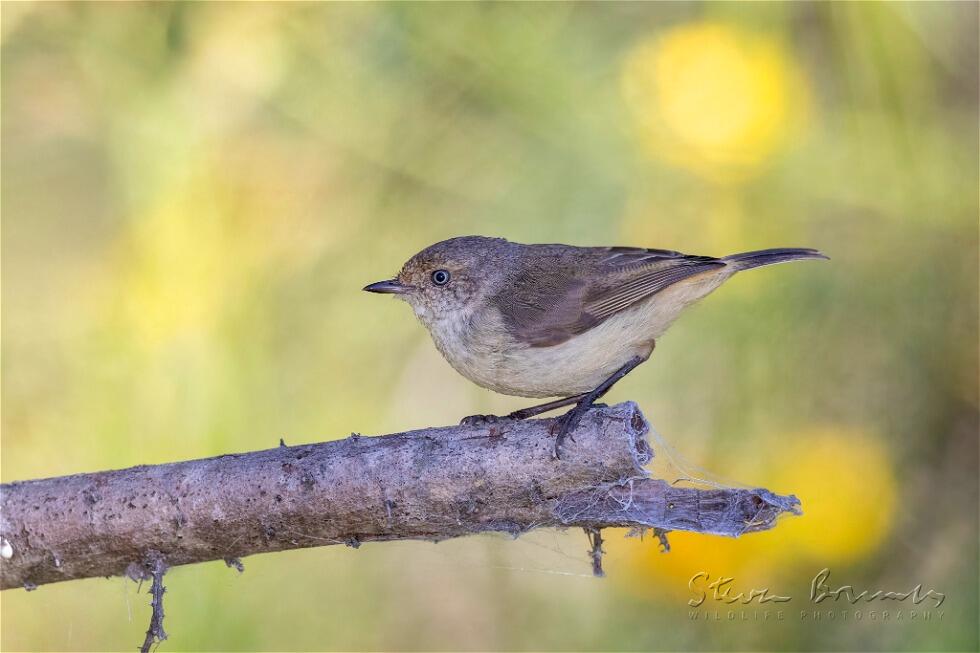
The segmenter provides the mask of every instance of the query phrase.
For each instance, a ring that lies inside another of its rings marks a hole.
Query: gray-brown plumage
[[[391,293],[407,301],[430,332],[438,349],[455,369],[478,385],[512,396],[569,398],[545,406],[579,404],[561,423],[559,442],[593,401],[630,370],[648,358],[657,339],[686,307],[707,295],[738,271],[799,259],[827,258],[814,249],[769,249],[719,258],[687,255],[675,251],[621,247],[576,247],[558,244],[524,245],[497,238],[471,236],[451,239],[432,245],[410,259],[395,279],[366,286],[365,291]],[[517,418],[535,414],[534,408],[516,413]]]
[[[521,257],[505,290],[495,295],[492,302],[501,312],[510,332],[518,339],[537,347],[557,345],[595,326],[608,318],[674,283],[713,268],[724,267],[725,262],[709,257],[684,255],[674,251],[616,247],[606,248],[570,248],[559,246],[539,246],[534,256]]]

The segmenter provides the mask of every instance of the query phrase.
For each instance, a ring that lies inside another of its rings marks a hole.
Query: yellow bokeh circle
[[[881,440],[856,429],[819,428],[794,435],[792,442],[783,455],[781,463],[769,479],[772,487],[785,491],[794,491],[803,503],[804,518],[785,520],[770,536],[786,548],[828,563],[857,561],[876,551],[888,536],[894,521],[897,502],[897,485],[888,451]]]
[[[675,28],[641,42],[630,51],[622,70],[622,89],[624,98],[634,117],[641,144],[648,153],[717,180],[737,181],[749,176],[790,140],[804,121],[808,102],[802,76],[788,51],[776,40],[722,24],[696,23]]]
[[[802,502],[803,515],[782,517],[773,530],[747,534],[737,539],[680,532],[668,534],[672,550],[662,555],[654,542],[608,535],[606,548],[611,557],[607,566],[610,576],[618,579],[624,588],[640,594],[665,597],[688,594],[688,580],[698,572],[708,572],[712,577],[729,576],[756,587],[776,584],[791,574],[813,574],[823,568],[857,562],[878,551],[892,531],[896,514],[898,486],[887,449],[880,439],[857,429],[824,426],[745,445],[745,460],[733,461],[732,470],[743,481],[782,493],[794,493]],[[743,478],[746,469],[762,469],[751,478]],[[759,452],[765,450],[767,459],[760,465]]]

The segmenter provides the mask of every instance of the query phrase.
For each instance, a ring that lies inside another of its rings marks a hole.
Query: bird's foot
[[[489,414],[478,414],[465,417],[460,421],[460,426],[473,426],[477,427],[490,425],[513,420],[512,416],[500,416]]]
[[[566,413],[556,418],[554,422],[550,428],[552,433],[556,433],[556,440],[553,454],[553,458],[557,459],[561,458],[560,451],[566,437],[574,442],[573,432],[580,422],[582,417],[592,408],[597,406],[602,408],[602,405],[581,403],[577,405]]]

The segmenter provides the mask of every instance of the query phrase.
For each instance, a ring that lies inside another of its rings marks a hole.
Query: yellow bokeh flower
[[[290,173],[286,165],[257,166],[257,156],[282,164],[276,150],[257,148],[258,136],[250,142],[256,153],[243,155],[228,147],[223,158],[188,163],[189,172],[132,220],[129,232],[120,241],[116,267],[108,289],[122,321],[119,325],[150,351],[176,340],[206,340],[215,336],[216,329],[266,278],[280,275],[314,258],[347,227],[341,222],[312,211],[308,198],[317,180],[310,175]]]
[[[887,450],[880,440],[858,430],[821,428],[796,434],[779,458],[784,461],[768,479],[769,484],[780,491],[797,493],[803,503],[804,518],[787,520],[772,533],[773,542],[783,549],[830,563],[856,561],[876,551],[891,531],[897,504],[897,484]]]
[[[635,572],[614,574],[628,591],[657,596],[687,595],[691,575],[704,571],[715,577],[727,576],[754,587],[776,584],[788,575],[802,573],[811,575],[824,567],[856,562],[876,552],[891,532],[897,504],[897,484],[886,449],[880,440],[857,430],[824,427],[777,438],[760,446],[746,447],[746,459],[733,462],[732,474],[744,475],[755,465],[769,470],[750,480],[781,493],[794,493],[802,502],[803,516],[781,518],[774,530],[749,534],[737,539],[679,532],[669,534],[671,552],[662,555],[655,544],[610,534],[606,541],[611,558],[608,568],[618,564]],[[763,464],[748,457],[766,451],[767,463]]]
[[[722,24],[698,23],[672,29],[664,35],[642,41],[628,55],[622,70],[622,93],[634,116],[642,145],[650,154],[718,181],[738,181],[754,173],[778,150],[788,142],[803,120],[808,102],[802,77],[787,50],[770,37],[758,36]]]
[[[124,244],[126,254],[122,262],[123,274],[119,280],[124,290],[119,295],[127,330],[152,349],[172,339],[186,337],[207,337],[223,316],[227,306],[241,296],[255,251],[247,246],[241,226],[222,201],[222,193],[193,184],[173,194],[143,217],[135,221],[129,238]]]

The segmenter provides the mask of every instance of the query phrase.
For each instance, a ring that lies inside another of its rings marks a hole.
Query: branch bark
[[[644,437],[649,427],[636,405],[630,402],[591,411],[581,422],[559,460],[552,460],[551,419],[438,428],[373,437],[354,435],[342,440],[167,464],[12,483],[0,486],[0,589],[26,587],[86,577],[142,574],[150,553],[168,567],[303,547],[407,539],[439,540],[490,531],[518,534],[540,527],[581,527],[594,532],[609,526],[693,531],[731,536],[771,528],[781,513],[800,513],[795,496],[778,496],[766,490],[680,488],[650,477],[643,467],[654,455]]]

